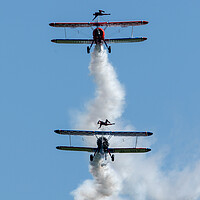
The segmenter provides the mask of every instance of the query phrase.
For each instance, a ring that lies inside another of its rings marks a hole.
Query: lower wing
[[[60,150],[75,151],[82,151],[91,152],[95,152],[96,150],[96,148],[88,147],[79,147],[65,146],[57,146],[56,148]]]
[[[65,44],[90,44],[95,40],[91,39],[52,39],[51,42]],[[143,37],[138,37],[136,38],[121,38],[109,39],[105,39],[105,42],[110,43],[124,43],[141,42],[147,40],[147,38]]]
[[[143,37],[139,37],[135,38],[120,38],[110,39],[106,39],[104,40],[108,43],[128,43],[137,42],[141,42],[147,40],[147,38]]]
[[[151,149],[147,148],[109,148],[110,153],[145,153],[151,151]]]
[[[53,39],[50,41],[56,43],[69,44],[91,44],[93,41],[93,39]]]
[[[151,151],[151,149],[147,148],[109,148],[110,153],[145,153]],[[92,152],[96,152],[97,148],[87,147],[80,147],[64,146],[57,146],[56,148],[60,150],[73,151],[79,151]]]

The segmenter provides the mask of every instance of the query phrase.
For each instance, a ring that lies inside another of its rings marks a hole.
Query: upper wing
[[[55,130],[54,132],[59,134],[66,135],[77,135],[82,136],[80,135],[86,136],[101,135],[105,135],[122,136],[149,136],[153,134],[152,132],[143,132],[127,131],[88,131],[72,130]]]
[[[75,151],[82,151],[91,152],[95,152],[96,150],[96,148],[86,147],[79,147],[65,146],[57,146],[56,148],[60,150]]]
[[[73,28],[80,27],[84,27],[99,26],[116,27],[120,27],[135,26],[144,25],[149,23],[146,21],[123,21],[121,22],[86,22],[70,23],[72,22],[68,23],[50,23],[49,25],[53,27],[69,27]]]
[[[79,22],[81,23],[77,22],[79,23],[50,23],[49,25],[53,27],[68,27],[72,28],[81,27],[87,27],[96,26],[97,23],[93,22],[87,22],[89,23],[85,22]]]
[[[104,40],[108,43],[124,43],[137,42],[141,42],[145,40],[147,40],[147,38],[143,37],[138,37],[136,38],[122,38],[110,39],[106,39]]]
[[[53,39],[50,41],[56,43],[71,44],[91,44],[93,41],[93,39]]]
[[[151,151],[151,149],[147,148],[109,148],[110,153],[143,153]]]

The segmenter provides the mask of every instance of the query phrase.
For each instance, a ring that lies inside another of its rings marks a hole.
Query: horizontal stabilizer
[[[106,39],[104,40],[108,43],[128,43],[137,42],[141,42],[147,40],[147,38],[143,37],[139,37],[135,38],[122,38],[110,39]]]
[[[151,151],[151,149],[147,148],[109,148],[110,153],[145,153]]]
[[[93,41],[93,39],[52,39],[51,42],[65,44],[91,44]]]
[[[73,130],[56,130],[53,132],[64,135],[69,135],[86,136],[102,135],[106,135],[121,136],[150,136],[154,133],[150,132],[143,132],[127,131],[89,131]]]
[[[57,146],[56,148],[60,150],[75,151],[80,151],[91,152],[95,152],[96,150],[96,148],[86,147],[79,147],[65,146]]]

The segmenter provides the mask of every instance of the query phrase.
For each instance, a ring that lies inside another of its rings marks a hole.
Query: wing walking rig
[[[144,136],[144,137],[149,136],[150,136],[154,133],[150,132],[145,132],[125,131],[93,131],[73,130],[55,130],[54,132],[58,134],[72,136],[70,135],[79,136],[95,136],[97,139],[97,147],[77,147],[71,146],[71,136],[70,139],[70,146],[57,146],[56,148],[60,150],[73,151],[82,151],[94,153],[90,155],[90,161],[92,162],[95,156],[98,154],[106,160],[107,160],[107,155],[109,154],[111,158],[112,161],[114,161],[114,153],[145,153],[151,151],[151,149],[149,148],[138,148],[136,147],[137,143],[137,137]],[[136,137],[136,143],[134,148],[110,148],[109,146],[109,142],[108,142],[111,138],[112,136],[129,137]]]
[[[62,44],[88,44],[91,46],[87,46],[87,53],[90,53],[90,51],[94,43],[95,44],[100,46],[104,43],[107,48],[109,53],[111,53],[111,46],[108,46],[108,44],[113,43],[126,43],[141,42],[147,40],[147,38],[145,37],[133,37],[133,27],[136,26],[144,25],[148,24],[148,21],[130,21],[110,22],[99,22],[99,16],[105,15],[109,15],[111,14],[106,14],[104,10],[99,10],[99,12],[95,12],[93,15],[95,16],[93,20],[98,16],[98,20],[95,22],[80,22],[72,23],[74,22],[60,23],[50,23],[49,25],[52,27],[74,28],[82,27],[82,28],[86,27],[87,28],[88,27],[92,28],[93,32],[93,38],[89,39],[52,39],[51,42]],[[108,27],[129,27],[127,26],[132,26],[132,36],[129,38],[114,38],[106,39],[105,36],[105,29]],[[95,29],[92,27],[96,27]],[[105,27],[104,29],[102,28]]]

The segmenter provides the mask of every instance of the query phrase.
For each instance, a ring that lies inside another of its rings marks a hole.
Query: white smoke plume
[[[125,93],[123,88],[119,81],[118,81],[116,73],[112,65],[109,63],[107,53],[102,47],[100,52],[100,47],[96,45],[95,49],[91,56],[91,62],[89,68],[91,74],[94,78],[96,85],[96,91],[94,100],[90,101],[86,106],[86,112],[79,116],[79,122],[77,127],[83,129],[90,129],[94,130],[98,127],[96,123],[99,119],[103,120],[108,119],[111,121],[115,121],[120,118],[123,111],[124,102],[125,98]],[[94,178],[93,180],[87,180],[77,189],[73,193],[75,200],[94,200],[92,199],[101,200],[110,200],[114,198],[117,200],[118,193],[120,190],[120,180],[115,172],[109,164],[105,166],[101,167],[101,158],[95,156],[94,161],[90,163],[90,171]],[[93,137],[91,141],[86,138],[87,143],[91,145],[96,145],[96,138]]]
[[[149,156],[143,155],[138,155],[132,156],[126,155],[118,156],[113,166],[116,172],[117,171],[121,181],[122,185],[122,189],[119,194],[127,195],[128,199],[141,200],[200,200],[200,181],[199,177],[200,171],[200,162],[189,164],[182,170],[178,169],[170,170],[164,170],[163,165],[165,157],[162,152],[157,154],[149,154]]]
[[[94,78],[96,85],[95,98],[86,105],[86,112],[79,116],[79,120],[78,127],[84,129],[91,129],[93,130],[97,128],[96,122],[100,119],[102,120],[109,119],[109,121],[114,121],[120,117],[123,111],[123,107],[125,102],[125,93],[123,88],[119,81],[118,81],[116,73],[113,67],[109,62],[107,52],[102,48],[100,52],[99,49],[100,47],[96,45],[94,51],[91,55],[91,62],[89,67],[90,73]]]
[[[113,170],[109,164],[106,165],[102,167],[101,164],[101,159],[97,154],[94,159],[90,164],[90,173],[93,175],[94,179],[92,180],[88,180],[84,181],[82,185],[79,188],[72,192],[73,195],[75,200],[105,200],[118,199],[118,194],[121,189],[120,180],[117,175],[115,171]]]
[[[165,154],[166,153],[160,152],[156,154],[152,152],[147,154],[117,155],[114,163],[108,164],[103,167],[99,164],[101,159],[96,157],[94,161],[90,165],[90,172],[93,176],[93,179],[84,181],[77,189],[72,192],[75,200],[147,200],[200,200],[200,162],[189,164],[183,170],[177,169],[167,171],[163,169]],[[96,85],[96,91],[95,98],[86,105],[86,112],[80,115],[77,127],[81,129],[90,129],[94,130],[98,127],[96,123],[99,119],[103,120],[108,119],[111,121],[115,121],[122,116],[125,99],[125,93],[123,88],[117,78],[116,72],[108,60],[107,52],[104,50],[99,51],[97,46],[91,56],[91,62],[89,68],[91,74],[94,78]],[[94,146],[96,142],[95,137],[93,141],[87,140],[88,144]]]

